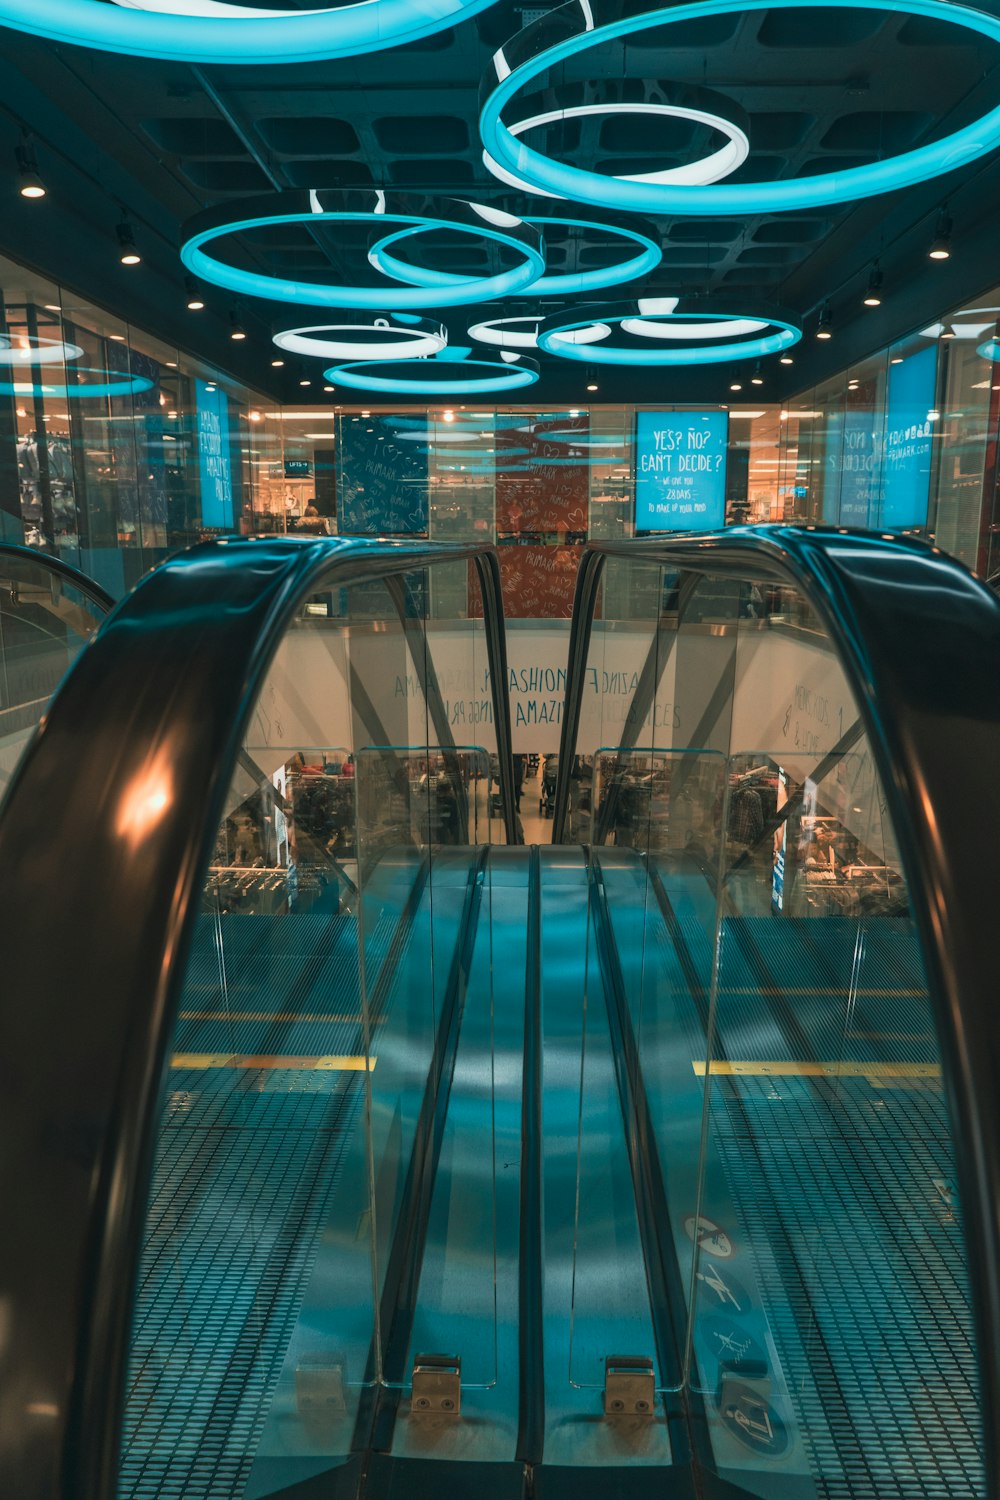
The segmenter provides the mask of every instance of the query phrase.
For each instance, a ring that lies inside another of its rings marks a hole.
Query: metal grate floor
[[[362,1073],[280,1066],[281,1058],[357,1052],[360,1032],[355,927],[345,916],[317,922],[243,916],[224,919],[225,983],[211,918],[200,922],[172,1053],[222,1052],[269,1056],[268,1067],[174,1067],[169,1071],[149,1205],[135,1311],[118,1500],[236,1500],[243,1491],[315,1258],[317,1241],[336,1196],[340,1166],[363,1103]],[[369,956],[378,964],[387,953],[397,922],[388,914],[369,935]]]
[[[873,1060],[872,1077],[745,1076],[714,1079],[710,1119],[746,1241],[753,1246],[771,1324],[811,1458],[820,1500],[970,1500],[984,1493],[974,1347],[960,1216],[953,1192],[953,1157],[945,1100],[937,1079],[879,1077],[877,1063],[903,1058],[934,1062],[937,1056],[916,946],[907,924],[894,921],[869,930],[858,994],[849,1008],[832,982],[852,951],[829,929],[822,950],[814,947],[820,931],[793,934],[792,924],[763,922],[751,937],[775,984],[768,1003],[753,999],[745,946],[735,955],[724,939],[720,973],[719,1042],[728,1057],[782,1058],[793,1048],[781,1011],[793,1006],[799,1042],[810,1041],[812,1057]]]

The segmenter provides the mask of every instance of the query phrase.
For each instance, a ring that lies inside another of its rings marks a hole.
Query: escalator
[[[66,678],[0,809],[4,974],[0,1051],[5,1060],[3,1202],[14,1207],[0,1245],[0,1468],[18,1497],[226,1500],[325,1496],[823,1500],[997,1499],[998,1195],[993,844],[1000,821],[995,694],[1000,608],[980,583],[934,550],[896,539],[775,528],[587,549],[572,627],[551,847],[523,848],[516,814],[498,571],[491,549],[296,539],[216,542],[164,564],[119,608]],[[38,817],[58,807],[58,859]]]

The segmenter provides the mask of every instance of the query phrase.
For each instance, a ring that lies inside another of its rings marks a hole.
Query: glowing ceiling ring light
[[[181,258],[187,269],[198,278],[242,296],[260,297],[287,303],[388,312],[427,307],[460,306],[507,297],[536,282],[545,270],[543,241],[540,233],[526,222],[491,206],[450,198],[433,201],[374,190],[319,190],[307,189],[252,197],[202,211],[184,225]],[[505,271],[454,285],[451,277],[429,271],[427,285],[420,287],[356,287],[300,281],[246,270],[215,258],[204,247],[225,236],[281,224],[314,224],[360,222],[376,225],[397,224],[413,228],[443,230],[487,239],[519,254],[520,263]]]
[[[548,15],[529,25],[495,53],[481,89],[480,130],[484,150],[533,189],[539,188],[593,206],[660,215],[736,216],[807,209],[888,193],[963,167],[1000,146],[1000,105],[987,112],[978,120],[927,145],[869,164],[845,170],[780,181],[700,185],[629,182],[566,165],[520,143],[501,115],[519,93],[545,72],[597,45],[648,30],[720,15],[794,9],[829,9],[828,0],[701,0],[673,5],[660,4],[642,14],[622,16],[615,0],[571,0],[559,8],[560,39],[551,43],[552,23]],[[952,0],[839,0],[841,9],[922,17],[961,27],[1000,43],[1000,18]]]
[[[546,318],[539,331],[539,347],[543,352],[595,365],[701,365],[761,358],[780,352],[799,342],[803,331],[790,313],[778,308],[745,309],[728,305],[722,298],[678,298],[644,299],[640,302],[568,309]],[[647,336],[635,337],[635,323],[648,317],[668,331],[683,323],[717,330],[731,324],[756,323],[771,331],[733,339],[713,333],[709,341],[694,343],[687,337],[678,340],[672,330],[653,335],[661,341],[655,346]],[[578,331],[595,327],[615,328],[633,340],[629,343],[579,342]]]
[[[493,347],[510,350],[524,350],[537,348],[538,330],[544,314],[502,317],[480,321],[468,327],[468,336],[476,341]]]
[[[34,335],[15,335],[0,332],[0,366],[23,367],[70,362],[82,357],[85,352],[81,346],[61,340]]]
[[[484,10],[493,0],[362,0],[358,3],[299,11],[241,7],[219,0],[117,0],[113,5],[91,0],[0,0],[0,24],[58,43],[80,45],[107,51],[185,63],[286,64],[362,55],[428,37]]]
[[[448,331],[440,322],[410,314],[402,314],[392,318],[374,316],[363,322],[341,322],[284,330],[273,335],[272,342],[282,350],[303,356],[346,361],[381,360],[402,360],[431,357],[441,352],[448,344]],[[338,333],[353,334],[353,338],[333,338],[324,336]],[[357,336],[366,332],[374,336],[370,341]]]
[[[517,138],[534,128],[574,119],[610,115],[644,115],[686,120],[712,129],[726,136],[725,145],[695,162],[648,172],[620,175],[617,180],[650,184],[709,184],[729,176],[747,159],[750,149],[748,116],[737,103],[708,89],[689,87],[680,92],[677,102],[648,100],[596,102],[537,112],[506,126],[511,136]],[[511,170],[484,149],[482,154],[485,166],[499,180],[521,192],[559,199],[566,195],[533,184]]]
[[[38,398],[75,399],[127,396],[150,390],[154,387],[154,381],[144,376],[124,376],[119,379],[107,379],[109,371],[73,365],[73,373],[102,376],[101,380],[95,382],[83,381],[76,383],[37,381],[0,380],[0,394]]]
[[[993,363],[1000,361],[1000,340],[994,338],[990,338],[977,347],[977,354],[984,359]]]
[[[468,336],[481,343],[505,350],[517,350],[534,349],[538,348],[538,332],[546,314],[502,317],[481,321],[468,327]],[[576,335],[577,342],[593,342],[609,336],[611,329],[596,327],[580,329]],[[523,327],[513,325],[528,325]]]
[[[658,267],[662,259],[662,246],[656,241],[652,228],[647,226],[646,231],[618,224],[604,224],[567,217],[542,217],[533,214],[522,221],[533,226],[546,225],[568,226],[596,232],[601,235],[614,235],[638,247],[640,252],[611,266],[582,271],[544,275],[523,290],[537,296],[564,296],[586,294],[614,287],[646,275]],[[427,286],[443,284],[457,286],[468,284],[469,278],[453,273],[438,272],[399,259],[391,254],[391,246],[425,231],[419,229],[405,229],[386,236],[374,244],[368,255],[369,263],[383,274],[410,285]]]
[[[637,317],[623,320],[621,327],[622,331],[635,336],[656,339],[692,340],[701,339],[733,339],[763,332],[769,325],[768,319],[744,318],[724,318],[715,322],[696,320],[691,322],[641,315]],[[643,304],[640,298],[640,314]]]
[[[372,362],[356,362],[332,367],[324,373],[333,384],[371,392],[420,396],[433,395],[457,396],[485,392],[508,392],[534,385],[539,377],[539,368],[534,360],[517,357],[511,362],[467,358],[460,350],[455,357],[447,353],[423,364],[422,369],[442,370],[440,376],[421,379],[407,373],[414,369],[413,362],[406,362],[400,371],[398,362],[383,362],[379,367]],[[464,378],[465,372],[487,372]],[[455,375],[443,374],[448,367],[454,368]]]

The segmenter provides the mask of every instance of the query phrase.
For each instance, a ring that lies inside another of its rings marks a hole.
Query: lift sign
[[[639,410],[636,417],[636,532],[661,531],[703,531],[719,529],[724,525],[728,413],[720,411],[681,411],[663,412]]]

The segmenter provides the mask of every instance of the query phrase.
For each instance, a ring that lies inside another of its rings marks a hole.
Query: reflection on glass
[[[275,1494],[306,1477],[347,1466],[374,1403],[407,1413],[414,1366],[422,1355],[453,1349],[460,1355],[463,1400],[485,1399],[496,1382],[496,1168],[493,1135],[491,887],[484,852],[492,815],[490,750],[453,733],[472,724],[485,673],[483,620],[467,618],[470,576],[464,560],[441,594],[456,606],[453,617],[426,619],[435,586],[427,570],[371,584],[316,590],[282,640],[256,706],[227,798],[170,1052],[133,1336],[121,1494],[185,1492],[207,1454],[232,1474],[232,1493]],[[474,1134],[460,1128],[467,1116],[480,1121]],[[477,724],[493,736],[492,711]]]
[[[0,548],[0,798],[54,690],[75,657],[105,617],[105,607],[45,563],[45,559]]]

